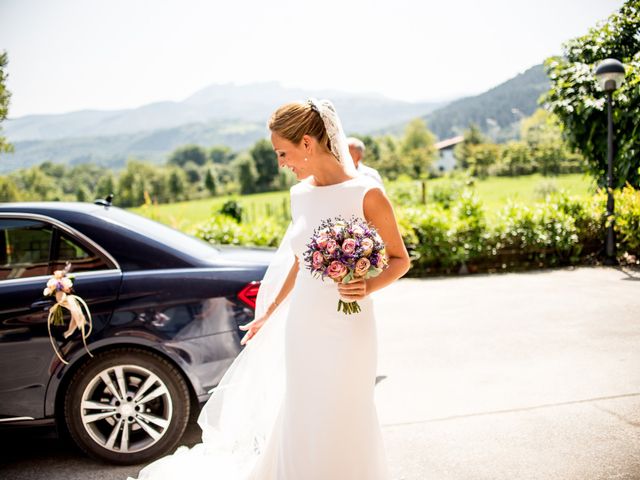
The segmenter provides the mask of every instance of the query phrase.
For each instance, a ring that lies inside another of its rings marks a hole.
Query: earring
[[[305,157],[304,160],[305,162],[309,160]]]

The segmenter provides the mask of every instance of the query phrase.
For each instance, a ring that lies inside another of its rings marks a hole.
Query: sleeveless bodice
[[[291,208],[292,222],[291,243],[293,251],[300,261],[300,271],[305,270],[303,263],[304,253],[315,229],[319,226],[322,220],[339,216],[348,219],[353,215],[364,219],[363,204],[364,196],[369,189],[378,187],[373,180],[365,176],[361,175],[340,183],[323,186],[316,186],[310,183],[310,177],[301,181],[290,189],[291,197]]]

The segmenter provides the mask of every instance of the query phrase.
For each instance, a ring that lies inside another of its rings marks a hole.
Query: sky
[[[480,93],[561,52],[562,42],[587,33],[588,29],[621,7],[623,0],[436,0],[325,0],[319,1],[259,0],[0,0],[0,50],[6,50],[9,56],[7,88],[12,92],[9,119],[31,114],[61,113],[86,109],[110,110],[136,107],[156,101],[179,101],[214,82],[243,84],[275,80],[286,86],[379,94],[405,101],[440,101]]]

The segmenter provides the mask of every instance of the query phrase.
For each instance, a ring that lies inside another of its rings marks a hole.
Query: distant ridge
[[[503,140],[514,136],[517,123],[523,116],[530,116],[538,107],[538,98],[551,87],[541,63],[532,67],[513,78],[479,95],[460,99],[438,109],[424,116],[430,129],[441,139],[449,138],[462,133],[472,123],[477,124],[483,132],[487,133],[497,140]]]
[[[131,109],[109,111],[87,110],[55,115],[32,115],[8,120],[5,124],[6,137],[15,145],[15,153],[0,155],[0,174],[46,161],[73,164],[92,162],[114,168],[123,167],[127,159],[133,157],[159,162],[165,161],[169,153],[182,144],[193,143],[205,146],[226,145],[236,150],[246,148],[259,139],[268,136],[266,125],[269,116],[280,104],[313,96],[333,100],[349,133],[364,133],[407,121],[425,114],[442,105],[436,102],[413,103],[394,100],[375,94],[354,94],[336,91],[309,91],[285,87],[275,82],[244,85],[222,84],[203,88],[181,102],[158,102]]]
[[[180,102],[158,102],[131,109],[110,111],[86,110],[57,115],[34,115],[8,120],[5,124],[6,135],[15,147],[15,154],[0,154],[0,174],[50,160],[56,162],[72,164],[92,162],[117,169],[123,167],[127,159],[134,157],[162,163],[177,146],[192,143],[206,146],[226,145],[235,150],[246,148],[259,139],[268,136],[266,125],[269,114],[278,106],[286,102],[310,97],[331,98],[339,111],[348,134],[400,134],[408,122],[417,117],[424,118],[430,128],[441,140],[461,134],[471,123],[475,123],[486,133],[498,141],[516,137],[518,132],[518,120],[535,112],[540,95],[549,89],[549,82],[541,65],[536,65],[513,78],[481,94],[446,103],[414,103],[398,101],[374,94],[354,94],[337,91],[311,91],[284,87],[275,81],[245,85],[223,84],[212,85],[202,89]]]

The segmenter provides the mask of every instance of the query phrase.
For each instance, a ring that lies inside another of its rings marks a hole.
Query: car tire
[[[69,433],[76,444],[90,456],[114,464],[128,465],[143,463],[173,451],[185,431],[190,415],[190,397],[188,387],[182,375],[169,361],[157,354],[133,348],[122,348],[99,353],[79,368],[68,385],[64,400],[64,417]]]

